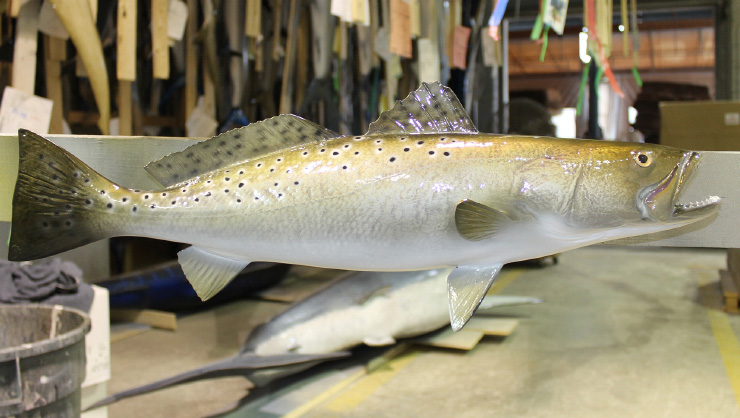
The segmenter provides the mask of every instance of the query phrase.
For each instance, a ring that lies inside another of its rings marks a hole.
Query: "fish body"
[[[446,281],[451,269],[412,272],[354,272],[293,305],[252,331],[237,355],[190,371],[111,395],[92,407],[98,407],[126,398],[192,381],[228,376],[244,376],[257,386],[263,386],[277,379],[303,371],[344,351],[364,343],[373,346],[394,344],[396,339],[418,336],[438,329],[448,324],[450,320],[445,304],[447,296]],[[485,309],[515,305],[541,303],[536,297],[490,295],[485,297],[480,308]]]
[[[109,182],[74,157],[28,131],[20,132],[20,171],[14,199],[13,229],[10,244],[10,260],[42,257],[101,238],[122,235],[138,235],[193,244],[179,255],[185,274],[204,300],[216,293],[251,261],[269,261],[353,270],[398,271],[456,267],[447,280],[453,328],[458,330],[472,314],[503,264],[552,254],[599,242],[679,227],[713,214],[720,199],[713,197],[690,205],[678,203],[680,190],[699,161],[700,154],[659,145],[478,134],[454,95],[440,84],[425,85],[380,117],[363,136],[341,136],[295,116],[283,115],[229,132],[152,163],[146,169],[166,186],[161,190],[132,190]]]

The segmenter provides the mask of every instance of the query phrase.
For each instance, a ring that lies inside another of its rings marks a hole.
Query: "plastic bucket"
[[[0,305],[0,416],[41,417],[76,417],[80,415],[81,385],[85,377],[85,336],[90,328],[90,319],[84,312],[66,307],[24,304],[20,305]]]

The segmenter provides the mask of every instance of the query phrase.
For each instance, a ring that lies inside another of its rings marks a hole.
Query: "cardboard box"
[[[740,151],[740,101],[698,101],[694,102],[661,102],[659,106],[661,115],[661,136],[660,143],[678,148],[702,151]]]

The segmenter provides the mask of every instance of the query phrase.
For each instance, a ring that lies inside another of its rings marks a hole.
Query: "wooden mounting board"
[[[685,200],[699,200],[709,195],[721,196],[724,200],[717,216],[681,229],[615,241],[613,243],[623,245],[690,247],[740,248],[740,152],[721,151],[705,151],[701,166],[696,171],[694,177],[683,192]],[[148,163],[173,152],[180,151],[200,139],[154,137],[89,136],[49,135],[50,139],[62,146],[103,175],[125,186],[139,188],[156,188],[157,184],[143,168]],[[11,218],[11,202],[17,171],[18,148],[17,135],[0,134],[0,222],[9,222]]]

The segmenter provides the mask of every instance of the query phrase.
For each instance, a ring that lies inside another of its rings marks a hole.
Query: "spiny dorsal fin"
[[[314,123],[294,115],[281,115],[232,130],[191,146],[182,151],[171,154],[147,165],[146,170],[160,182],[167,187],[220,168],[252,159],[283,149],[303,144],[321,141],[341,136]]]
[[[474,134],[478,132],[461,103],[451,89],[436,82],[430,84],[424,83],[415,91],[409,94],[404,100],[396,102],[395,106],[391,109],[382,113],[378,119],[372,123],[366,135],[399,133],[404,134],[465,133]]]

